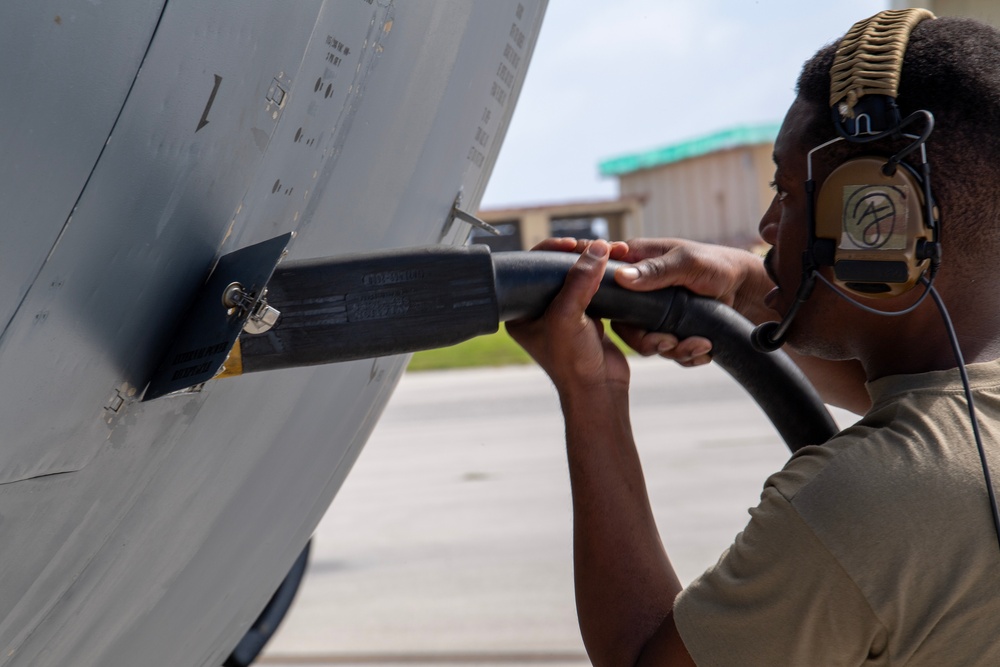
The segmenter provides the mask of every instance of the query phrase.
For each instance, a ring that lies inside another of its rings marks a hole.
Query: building
[[[494,236],[478,228],[473,228],[472,243],[486,244],[496,251],[529,249],[544,239],[555,236],[571,236],[576,238],[621,240],[641,235],[643,227],[641,199],[634,197],[623,197],[613,200],[584,201],[514,208],[480,210],[478,216],[499,230],[501,236]]]
[[[737,246],[749,247],[759,242],[757,230],[760,218],[769,205],[773,194],[768,186],[774,171],[772,159],[773,143],[779,128],[778,123],[738,127],[643,152],[615,157],[599,164],[600,174],[618,177],[621,196],[642,201],[642,219],[644,226],[628,236],[671,236]]]
[[[527,249],[551,235],[620,240],[644,236],[672,236],[749,247],[759,243],[757,226],[772,197],[768,184],[773,174],[772,151],[778,124],[739,127],[648,151],[620,156],[603,162],[598,166],[602,175],[618,177],[620,197],[614,200],[588,201],[479,211],[479,217],[501,230],[501,236],[492,236],[476,228],[473,233],[473,242],[489,244],[494,250]]]
[[[647,151],[618,156],[599,163],[600,174],[618,178],[620,198],[613,200],[576,202],[479,211],[479,217],[497,227],[503,235],[495,237],[475,228],[472,242],[489,244],[495,250],[527,249],[551,235],[624,240],[629,238],[671,236],[751,248],[759,244],[758,223],[773,197],[769,185],[774,169],[772,159],[773,143],[780,126],[776,123],[740,126]],[[1000,3],[995,0],[891,0],[894,9],[920,5],[940,15],[969,16],[1000,27]]]

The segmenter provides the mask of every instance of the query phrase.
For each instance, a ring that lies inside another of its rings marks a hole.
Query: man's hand
[[[774,286],[765,273],[760,257],[743,250],[676,239],[640,239],[611,243],[610,258],[633,264],[616,271],[616,281],[623,287],[637,291],[650,291],[676,286],[685,287],[700,295],[715,298],[735,308],[754,323],[760,323],[775,316],[763,306],[763,296]],[[658,354],[688,367],[710,362],[711,341],[700,336],[680,340],[672,334],[646,331],[615,323],[614,329],[628,345],[644,356]],[[582,253],[592,242],[566,238],[552,238],[542,242],[533,249]]]
[[[574,239],[549,239],[535,249],[580,252],[580,258],[568,273],[563,288],[547,309],[543,316],[537,320],[508,322],[507,330],[529,353],[550,376],[561,394],[579,389],[585,391],[601,386],[612,388],[627,388],[629,377],[628,365],[622,353],[605,335],[602,323],[587,316],[585,311],[598,288],[610,256],[615,255],[617,260],[624,257],[629,248],[623,243],[609,244],[603,240],[589,241],[578,241]]]
[[[779,317],[764,305],[764,297],[774,285],[764,270],[761,258],[745,250],[676,239],[644,239],[613,243],[557,238],[544,241],[534,249],[581,253],[581,259],[568,274],[565,287],[543,317],[533,322],[508,323],[508,331],[551,376],[561,394],[574,387],[591,388],[598,384],[628,387],[627,362],[605,336],[601,324],[587,317],[584,312],[600,282],[608,257],[631,264],[618,269],[614,279],[625,288],[645,292],[679,285],[732,306],[755,325]],[[862,415],[870,405],[862,369],[857,361],[829,361],[803,356],[786,350],[827,402]],[[700,336],[679,340],[671,334],[651,332],[615,323],[613,327],[624,341],[643,356],[657,354],[689,367],[711,362],[711,341]]]
[[[686,287],[697,294],[714,298],[734,308],[756,324],[769,318],[762,297],[774,286],[765,273],[760,257],[739,249],[674,239],[641,239],[628,242],[629,250],[621,259],[633,265],[617,270],[616,281],[624,287],[638,291],[649,291],[676,286]],[[688,367],[710,362],[711,341],[701,337],[692,337],[682,340],[671,334],[648,332],[626,325],[616,325],[615,330],[624,341],[644,356],[658,354]]]
[[[616,258],[632,264],[616,271],[616,281],[624,287],[639,291],[648,291],[681,285],[698,294],[714,298],[733,307],[755,325],[778,318],[778,314],[764,306],[764,297],[774,286],[758,256],[739,249],[674,239],[645,239],[628,241],[628,251]],[[870,400],[864,385],[865,377],[858,361],[829,361],[800,355],[786,348],[787,352],[814,385],[826,402],[862,414],[869,408]],[[680,340],[670,334],[643,331],[630,326],[614,324],[614,329],[625,342],[643,355],[658,354],[687,366],[701,365],[710,361],[711,341],[698,336]]]

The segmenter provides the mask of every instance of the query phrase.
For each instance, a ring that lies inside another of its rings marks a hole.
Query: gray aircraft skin
[[[355,461],[404,368],[405,356],[284,370],[209,382],[191,391],[141,403],[142,393],[218,257],[291,231],[289,260],[427,244],[462,245],[470,227],[449,214],[459,193],[463,209],[475,212],[510,118],[544,14],[545,0],[328,0],[324,1],[34,0],[0,6],[1,89],[0,186],[4,239],[0,246],[0,533],[0,666],[220,665],[250,626],[300,553]]]

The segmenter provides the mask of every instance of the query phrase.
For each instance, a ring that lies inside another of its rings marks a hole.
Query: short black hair
[[[932,188],[941,211],[946,250],[949,243],[957,245],[963,253],[992,250],[1000,241],[1000,75],[1000,30],[971,19],[942,17],[919,23],[913,30],[905,53],[897,100],[904,117],[916,110],[927,109],[935,115],[935,129],[927,145],[928,159],[932,167]],[[806,129],[804,140],[813,147],[836,136],[829,105],[830,73],[838,43],[833,43],[823,48],[804,65],[797,84],[798,99],[816,110]]]

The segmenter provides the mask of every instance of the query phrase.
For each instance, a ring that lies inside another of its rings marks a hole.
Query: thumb
[[[686,286],[697,291],[694,284],[702,277],[705,271],[694,264],[690,258],[681,253],[669,252],[661,256],[646,258],[618,268],[615,274],[616,282],[622,286],[635,291],[651,291],[679,285]]]
[[[653,258],[647,258],[618,268],[615,275],[616,281],[621,285],[630,289],[640,291],[649,291],[672,286],[677,283],[673,278],[672,270],[676,268],[668,256]]]
[[[599,239],[589,244],[586,249],[568,272],[563,288],[550,307],[562,316],[567,317],[582,315],[588,306],[599,287],[608,261],[610,250],[609,243]]]

